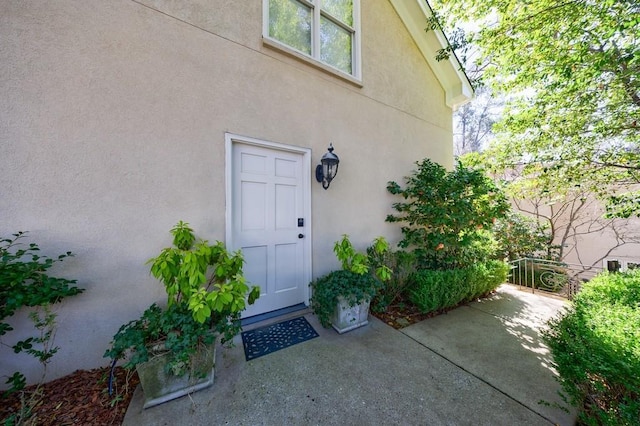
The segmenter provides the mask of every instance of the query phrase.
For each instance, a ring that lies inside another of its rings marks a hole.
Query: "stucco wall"
[[[326,192],[316,183],[312,184],[313,272],[315,277],[337,267],[330,247],[345,232],[361,247],[379,234],[397,240],[399,230],[383,222],[393,200],[385,191],[387,180],[400,180],[413,169],[414,162],[427,156],[449,167],[452,163],[451,110],[444,105],[445,94],[387,0],[362,1],[362,88],[262,45],[262,1],[113,1],[60,0],[53,2],[10,0],[0,4],[0,236],[26,229],[47,255],[56,255],[69,249],[77,255],[55,269],[58,275],[76,279],[87,291],[59,306],[57,343],[61,348],[51,364],[49,380],[77,369],[107,365],[102,354],[119,325],[139,315],[152,302],[165,300],[162,287],[150,277],[145,261],[171,242],[168,231],[180,218],[191,223],[199,235],[210,240],[225,238],[225,132],[313,149],[314,164],[332,141],[341,160],[339,175]],[[27,369],[29,381],[38,378],[38,364],[2,348],[0,375]],[[15,318],[17,329],[4,340],[8,343],[31,332],[23,313]]]

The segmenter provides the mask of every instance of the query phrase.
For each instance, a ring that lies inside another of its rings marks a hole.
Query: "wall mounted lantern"
[[[322,183],[322,187],[326,190],[329,186],[331,182],[335,177],[337,173],[338,169],[339,161],[339,157],[333,153],[334,149],[331,143],[328,148],[328,152],[323,155],[321,159],[321,164],[317,165],[316,170],[316,177],[317,181]]]

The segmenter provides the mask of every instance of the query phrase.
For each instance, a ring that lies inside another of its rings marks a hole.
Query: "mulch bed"
[[[57,425],[121,425],[134,392],[139,382],[137,374],[128,372],[120,367],[116,367],[113,396],[108,394],[108,380],[110,368],[106,367],[90,370],[78,370],[71,374],[44,384],[40,386],[41,398],[36,398],[32,416],[23,422],[25,424],[49,426]],[[376,317],[396,329],[400,329],[423,320],[445,313],[454,308],[424,314],[414,305],[407,300],[400,300],[389,306],[385,312],[370,312]],[[19,413],[21,405],[21,394],[19,393],[0,400],[0,425],[12,414]],[[36,388],[32,386],[25,389],[24,395],[28,399]]]
[[[90,370],[78,370],[71,374],[44,384],[40,388],[40,396],[33,397],[34,405],[32,415],[28,418],[23,420],[24,424],[42,425],[121,425],[136,387],[139,382],[137,374],[128,372],[120,367],[116,368],[113,395],[109,396],[108,387],[108,382],[110,367]],[[22,406],[21,397],[28,402],[37,386],[30,386],[23,391],[0,400],[0,424],[4,424],[6,419],[12,415],[20,412]]]
[[[461,303],[460,305],[449,308],[443,309],[425,314],[420,312],[420,311],[416,306],[406,299],[400,299],[393,304],[388,306],[385,312],[375,312],[372,308],[371,314],[392,327],[396,329],[401,329],[408,326],[429,318],[446,313],[466,303]]]

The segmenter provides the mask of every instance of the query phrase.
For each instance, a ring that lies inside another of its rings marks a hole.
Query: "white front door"
[[[309,179],[310,153],[306,150],[272,144],[261,143],[255,140],[227,134],[227,148],[230,152],[227,191],[227,235],[229,248],[234,250],[241,249],[245,259],[244,272],[249,284],[261,287],[261,297],[242,314],[247,317],[303,303],[308,303],[308,286],[310,278],[310,239],[307,231],[310,227]]]

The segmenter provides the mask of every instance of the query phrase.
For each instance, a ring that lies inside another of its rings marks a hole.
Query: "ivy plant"
[[[331,316],[336,308],[339,298],[343,298],[350,306],[354,306],[364,301],[371,301],[382,287],[384,282],[389,280],[393,272],[386,264],[376,264],[374,270],[372,270],[373,263],[371,258],[373,255],[382,256],[389,250],[389,245],[384,237],[379,237],[374,240],[367,252],[358,252],[353,246],[347,234],[334,244],[334,252],[342,266],[342,270],[334,271],[312,282],[311,286],[313,290],[312,307],[320,322],[325,327],[329,327],[331,322]]]

